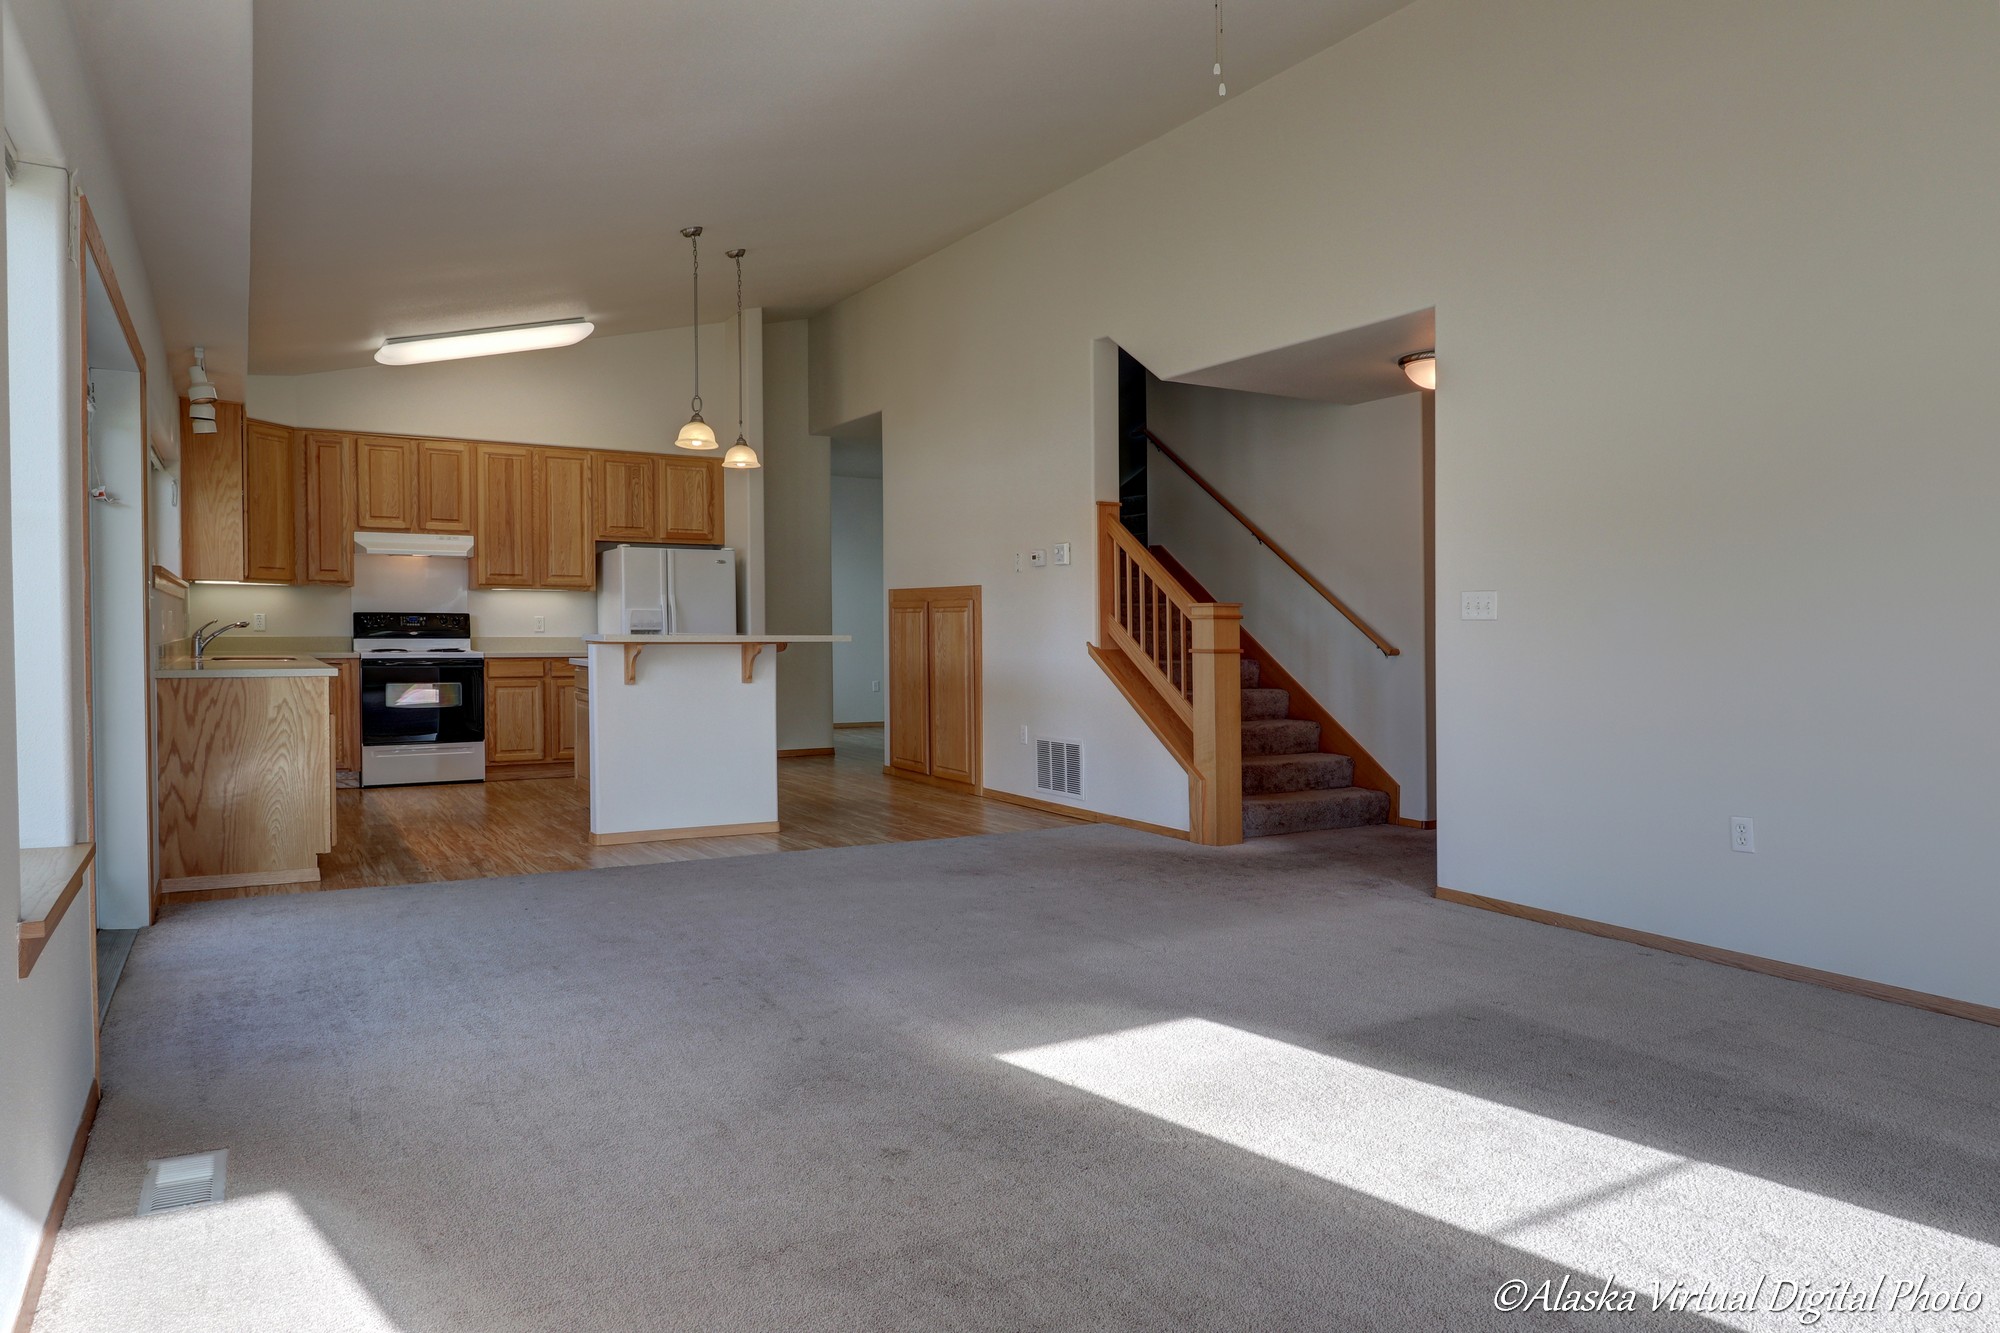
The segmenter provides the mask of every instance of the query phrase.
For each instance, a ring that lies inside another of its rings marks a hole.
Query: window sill
[[[94,843],[70,846],[20,849],[19,855],[22,920],[18,924],[19,977],[25,979],[82,887],[85,872],[94,859]]]

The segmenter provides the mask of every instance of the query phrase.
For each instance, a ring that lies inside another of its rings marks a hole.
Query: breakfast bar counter
[[[587,745],[591,837],[598,845],[778,832],[776,684],[779,656],[791,643],[849,643],[851,635],[750,634],[611,635],[586,637],[590,698]]]

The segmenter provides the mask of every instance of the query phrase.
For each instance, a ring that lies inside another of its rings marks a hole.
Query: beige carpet
[[[104,1101],[35,1327],[46,1332],[689,1330],[1801,1328],[1799,1310],[1647,1309],[1675,1281],[1779,1303],[1773,1283],[1908,1282],[1984,1290],[1986,1310],[1826,1315],[1820,1329],[1991,1329],[2000,1300],[2000,1031],[1432,901],[1428,836],[1385,827],[1276,839],[1218,851],[1102,827],[215,904],[179,911],[137,941],[104,1034]],[[227,1147],[231,1199],[160,1219],[132,1217],[148,1157]],[[1636,1300],[1632,1313],[1496,1312],[1494,1303],[1561,1280]]]

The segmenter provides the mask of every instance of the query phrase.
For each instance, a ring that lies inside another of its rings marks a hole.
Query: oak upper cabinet
[[[355,476],[351,436],[309,431],[301,436],[305,487],[304,540],[300,579],[302,583],[348,585],[353,583]]]
[[[534,450],[535,583],[538,587],[560,589],[591,589],[595,587],[595,546],[593,537],[590,454],[580,450],[544,448]]]
[[[294,583],[298,579],[301,483],[301,457],[295,435],[290,428],[252,419],[244,424],[244,577],[248,581]]]
[[[486,664],[486,763],[497,766],[545,762],[547,753],[548,721],[546,667],[543,659],[490,659]]]
[[[356,505],[355,526],[362,531],[415,531],[417,524],[417,442],[407,438],[362,436],[355,437]]]
[[[463,441],[420,440],[415,445],[415,475],[417,487],[417,528],[423,532],[448,534],[470,534],[474,532],[473,444]]]
[[[478,587],[535,587],[534,532],[534,450],[525,446],[478,444],[473,450],[475,511],[472,583]]]
[[[596,540],[618,542],[653,542],[659,529],[659,505],[663,459],[657,455],[632,452],[599,452],[592,453],[594,516],[593,535]]]
[[[720,545],[724,539],[722,471],[715,460],[662,456],[660,472],[657,541],[702,545]]]
[[[244,411],[242,403],[216,402],[216,432],[205,435],[194,434],[183,399],[181,472],[182,574],[188,580],[244,581],[246,574],[245,545],[245,455]]]
[[[889,755],[892,769],[978,788],[980,781],[981,733],[981,593],[978,587],[894,589],[889,592]]]

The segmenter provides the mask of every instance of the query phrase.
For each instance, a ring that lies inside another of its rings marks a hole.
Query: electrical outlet
[[[537,615],[533,617],[533,629],[536,634],[544,633],[546,629],[546,617],[542,615]]]
[[[1061,566],[1067,566],[1071,564],[1071,545],[1065,542],[1056,544],[1053,548],[1053,554],[1054,564]]]
[[[1732,817],[1730,822],[1731,836],[1731,850],[1740,853],[1755,853],[1754,823],[1752,819],[1744,817]]]
[[[262,632],[267,630],[267,617],[265,613],[254,613],[252,617],[252,626],[253,632]]]
[[[881,689],[881,680],[876,680],[872,682],[872,692],[880,693]]]
[[[1035,568],[1042,568],[1048,565],[1048,550],[1039,548],[1032,551],[1029,558],[1031,566]]]
[[[1498,620],[1497,591],[1473,591],[1462,593],[1461,616],[1462,620]]]

